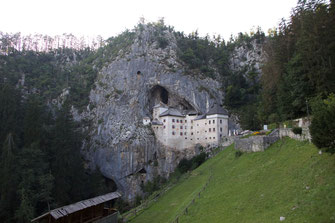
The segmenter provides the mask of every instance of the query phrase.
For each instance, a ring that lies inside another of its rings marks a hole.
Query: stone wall
[[[248,138],[235,138],[235,149],[244,152],[256,152],[263,151],[268,148],[268,147],[279,139],[279,131],[280,130],[276,129],[269,134],[270,135],[252,136]]]
[[[253,137],[245,138],[241,138],[235,139],[235,149],[244,152],[258,152],[263,151],[268,148],[268,147],[279,139],[279,137],[277,136],[251,136]]]
[[[302,134],[296,134],[293,132],[291,128],[280,128],[279,130],[279,134],[280,138],[286,137],[287,136],[294,139],[301,141],[309,140],[307,141],[311,142],[311,136],[309,130],[309,128],[302,128]]]

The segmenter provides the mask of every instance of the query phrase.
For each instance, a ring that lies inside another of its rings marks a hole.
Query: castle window
[[[209,132],[211,132],[211,128],[209,128]]]
[[[187,123],[187,120],[185,120],[185,123]]]
[[[184,138],[187,139],[187,137]]]
[[[199,138],[196,139],[199,140]]]
[[[164,122],[166,122],[165,118],[163,121]]]
[[[215,120],[213,120],[213,124],[215,124]]]
[[[213,128],[213,132],[215,132],[215,128]]]
[[[199,126],[199,124],[196,125]]]
[[[187,135],[187,132],[184,132],[184,135]]]
[[[176,132],[172,131],[172,135],[175,135],[175,133]]]
[[[211,137],[208,138],[211,139]]]
[[[222,124],[222,120],[220,120],[220,124]]]
[[[179,123],[179,120],[177,118],[176,122]]]
[[[185,126],[185,129],[187,129],[187,126]]]
[[[193,135],[193,132],[191,132],[191,135]]]
[[[191,120],[191,123],[193,123],[193,120]]]
[[[183,123],[183,120],[180,120],[180,123]]]
[[[173,130],[175,127],[173,124],[172,126]]]
[[[165,124],[163,128],[165,129],[166,128]]]
[[[175,122],[175,119],[172,119],[172,122]]]
[[[199,130],[197,133],[199,134]]]
[[[183,126],[180,126],[180,129],[183,129]]]
[[[212,138],[215,139],[215,137]]]
[[[209,124],[211,124],[211,121],[209,119]]]
[[[207,123],[204,124],[207,125]]]
[[[183,132],[180,132],[181,137],[183,134]]]
[[[205,139],[207,140],[207,136]]]
[[[222,128],[220,128],[220,132],[222,132]]]
[[[220,134],[220,139],[222,136],[222,134]]]

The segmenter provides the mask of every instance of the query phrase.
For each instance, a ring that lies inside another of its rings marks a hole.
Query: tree
[[[312,106],[312,113],[313,117],[312,122],[310,126],[310,130],[312,138],[312,142],[319,148],[324,148],[324,150],[331,153],[335,153],[335,98],[335,94],[330,94],[327,98],[323,100],[318,97],[313,101]]]
[[[1,157],[0,162],[0,222],[13,222],[15,207],[17,207],[18,202],[17,191],[18,179],[17,160],[14,141],[12,133],[9,133],[7,136],[5,141],[3,145]]]

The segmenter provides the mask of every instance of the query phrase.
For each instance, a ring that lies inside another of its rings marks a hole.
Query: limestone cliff
[[[215,103],[221,104],[223,100],[223,94],[220,90],[221,84],[215,80],[198,75],[194,76],[189,75],[183,65],[178,61],[176,40],[173,33],[166,30],[163,35],[168,41],[168,45],[163,49],[159,47],[154,35],[155,27],[145,25],[144,29],[137,30],[134,40],[128,50],[124,50],[122,56],[118,56],[100,71],[93,90],[90,94],[90,103],[85,112],[81,114],[81,118],[91,119],[93,124],[90,129],[90,140],[85,143],[85,154],[91,165],[97,167],[107,177],[114,180],[126,199],[132,200],[136,194],[140,192],[140,185],[143,181],[152,179],[155,175],[167,176],[176,166],[181,158],[193,156],[195,150],[187,150],[177,151],[172,148],[164,147],[157,142],[153,133],[150,128],[143,125],[141,120],[146,116],[152,116],[152,107],[161,100],[170,106],[186,109],[193,109],[205,113],[209,107]]]

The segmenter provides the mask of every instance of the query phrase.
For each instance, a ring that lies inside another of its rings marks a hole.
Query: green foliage
[[[199,166],[206,160],[207,156],[208,155],[204,152],[201,152],[201,153],[188,160],[189,159],[184,158],[180,161],[176,169],[176,171],[180,172],[182,174],[188,171],[195,169]]]
[[[300,127],[294,127],[292,130],[294,134],[298,134],[301,135],[302,133],[302,128]]]
[[[289,21],[282,21],[278,28],[272,33],[264,47],[265,52],[268,57],[263,67],[262,86],[262,106],[260,106],[264,118],[271,122],[270,116],[276,113],[281,121],[297,118],[307,115],[308,105],[307,101],[315,96],[320,94],[327,95],[335,92],[335,68],[333,65],[335,62],[335,24],[333,19],[335,14],[334,7],[330,2],[321,0],[319,1],[307,0],[309,1],[299,1],[297,6],[293,12]]]
[[[103,177],[95,173],[86,173],[84,167],[80,152],[82,136],[78,128],[78,123],[73,121],[68,104],[64,104],[63,108],[56,112],[55,117],[53,117],[47,107],[43,106],[43,98],[33,94],[23,99],[16,89],[7,84],[0,84],[0,123],[2,127],[0,131],[3,138],[0,149],[0,222],[28,222],[34,217],[41,214],[50,208],[54,208],[108,192]]]
[[[236,151],[235,154],[235,158],[238,158],[243,155],[243,152],[239,151]]]
[[[330,94],[327,98],[323,100],[319,97],[315,98],[312,104],[312,112],[313,116],[311,125],[310,126],[310,130],[312,138],[312,142],[319,148],[324,148],[326,152],[335,153],[335,98],[335,94]]]

